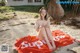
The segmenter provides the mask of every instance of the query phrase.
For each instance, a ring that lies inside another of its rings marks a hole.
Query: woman
[[[37,20],[36,25],[36,29],[38,33],[39,31],[39,36],[38,34],[39,39],[43,40],[43,38],[46,42],[49,48],[49,49],[54,50],[56,47],[54,43],[53,37],[51,32],[50,29],[50,22],[47,18],[47,12],[45,8],[43,7],[42,7],[39,12],[40,12],[40,19]],[[51,42],[51,43],[50,44],[50,42]]]

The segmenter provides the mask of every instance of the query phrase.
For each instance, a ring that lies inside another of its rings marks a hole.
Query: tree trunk
[[[61,5],[56,3],[56,0],[50,0],[50,1],[47,6],[48,11],[49,15],[56,19],[59,19],[64,16],[64,11]]]

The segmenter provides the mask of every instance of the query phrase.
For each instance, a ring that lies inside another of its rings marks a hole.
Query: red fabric
[[[35,36],[28,36],[23,38],[22,38],[15,43],[15,46],[18,51],[18,53],[47,53],[51,53],[51,49],[50,51],[46,43],[44,42],[46,41],[40,40]],[[24,45],[23,43],[24,41]],[[23,47],[23,48],[22,49],[22,47]],[[44,51],[45,52],[43,52],[43,51]]]
[[[68,34],[65,33],[59,30],[54,30],[56,31],[52,31],[52,34],[55,39],[54,40],[57,47],[68,46],[66,45],[72,44],[74,39]]]
[[[15,46],[17,47],[21,46],[20,45],[23,41],[32,42],[39,40],[37,37],[28,35],[28,36],[21,38],[20,39],[16,41]]]
[[[49,49],[45,41],[44,40],[40,40],[35,36],[25,36],[27,37],[20,38],[20,39],[16,41],[15,46],[18,51],[18,53],[51,53],[53,51],[49,50]],[[68,45],[72,43],[73,43],[73,38],[69,35],[59,30],[54,30],[56,31],[52,31],[52,34],[54,38],[55,43],[58,49],[59,46],[60,47]]]

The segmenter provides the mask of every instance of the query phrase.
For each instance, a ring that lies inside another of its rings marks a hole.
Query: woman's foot
[[[53,49],[55,48],[50,48],[50,51],[53,52],[58,48]]]
[[[53,49],[56,49],[56,47],[57,46],[53,45]]]
[[[53,47],[48,48],[51,50],[53,50]]]

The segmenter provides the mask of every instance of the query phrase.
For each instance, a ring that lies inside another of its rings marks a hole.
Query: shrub
[[[13,8],[12,7],[4,6],[0,6],[0,11],[1,13],[5,12],[9,12],[12,11]]]
[[[5,1],[2,0],[0,3],[0,6],[5,6]]]

